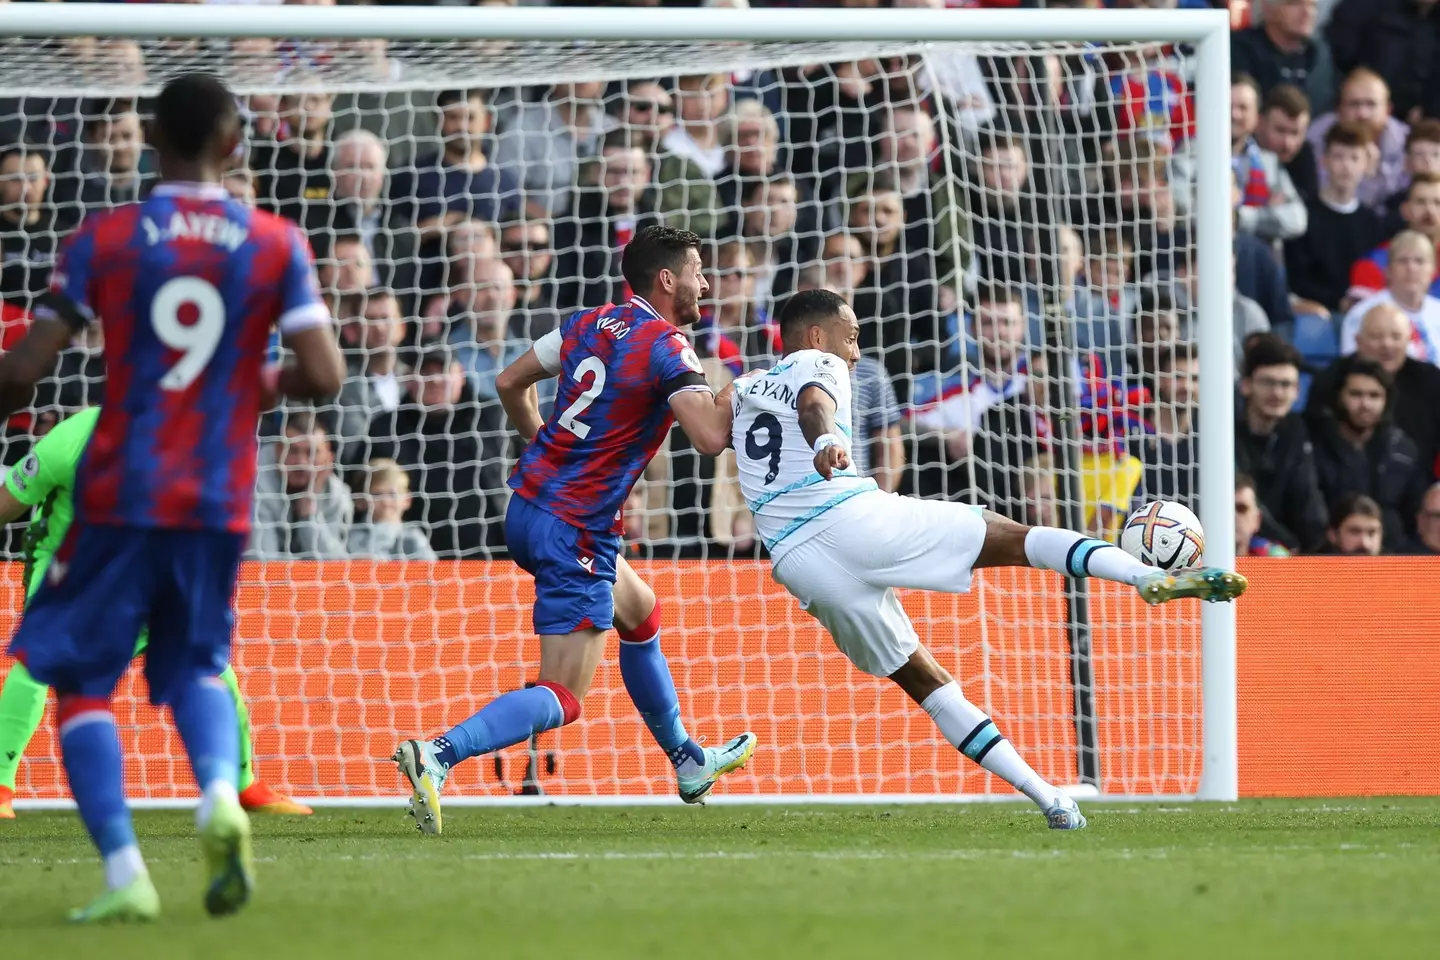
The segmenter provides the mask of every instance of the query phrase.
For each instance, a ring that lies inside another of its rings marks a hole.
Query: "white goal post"
[[[244,37],[329,42],[360,38],[412,43],[416,69],[391,81],[355,80],[340,62],[308,72],[306,83],[340,90],[390,90],[430,95],[444,89],[724,73],[960,50],[1019,60],[1032,45],[1038,52],[1089,44],[1102,51],[1141,44],[1182,44],[1195,128],[1187,149],[1193,169],[1193,201],[1186,214],[1199,278],[1192,304],[1199,361],[1197,454],[1200,516],[1207,532],[1206,563],[1234,566],[1234,352],[1231,275],[1230,30],[1227,11],[986,11],[0,4],[0,100],[101,97],[126,85],[103,73],[75,77],[33,52],[38,40],[79,37],[229,41]],[[257,608],[240,610],[277,649],[261,658],[242,662],[242,682],[256,709],[260,768],[278,755],[319,748],[341,750],[309,778],[283,782],[298,795],[342,803],[386,802],[396,793],[384,773],[357,773],[367,756],[350,757],[348,743],[371,752],[373,745],[362,733],[461,718],[445,713],[451,684],[466,684],[468,704],[474,689],[523,681],[523,641],[530,627],[522,587],[506,595],[502,653],[476,642],[473,658],[503,658],[496,666],[450,659],[462,641],[501,622],[479,608],[495,598],[494,588],[480,603],[470,560],[442,559],[418,578],[343,559],[358,572],[338,589],[327,574],[287,565],[285,574],[250,573]],[[689,559],[653,562],[647,573],[677,598],[702,591],[693,608],[678,612],[707,694],[745,716],[768,711],[775,732],[813,729],[822,722],[805,712],[805,699],[875,720],[812,748],[836,769],[792,778],[780,767],[758,778],[744,799],[794,801],[807,799],[960,799],[974,792],[947,786],[887,788],[889,767],[869,769],[869,751],[885,745],[859,741],[921,727],[897,720],[888,699],[881,703],[860,690],[875,683],[857,673],[833,672],[831,661],[809,647],[786,596],[765,592],[735,596],[726,608],[724,591],[762,582]],[[1197,664],[1202,719],[1167,717],[1167,699],[1127,677],[1124,698],[1141,716],[1126,718],[1124,726],[1166,726],[1194,753],[1191,773],[1106,778],[1105,794],[1233,800],[1238,797],[1236,614],[1234,604],[1206,605],[1200,614]],[[641,735],[607,714],[590,722],[611,732],[565,735],[592,774],[593,795],[561,790],[565,801],[643,800],[660,793],[656,768],[647,763],[640,772],[598,757],[596,747],[651,751]],[[712,627],[736,633],[763,626],[777,617],[793,651],[793,689],[777,692],[765,657],[772,654],[726,652],[704,639]],[[1072,712],[1081,729],[1076,750],[1095,749],[1088,626],[1071,631],[1073,690],[1035,713],[1046,722]],[[1153,671],[1158,689],[1183,627],[1172,621],[1146,628],[1143,608],[1125,608],[1135,631],[1154,637],[1154,647],[1113,660],[1110,678],[1128,669]],[[1008,604],[1027,616],[1021,581],[982,579],[974,660],[990,670],[989,623],[1006,624],[987,604]],[[951,199],[960,191],[961,164],[979,160],[981,146],[942,129],[937,161]],[[150,75],[123,94],[151,93],[166,69],[207,68],[210,59],[180,43],[155,54]],[[169,741],[138,737],[126,745],[146,752],[145,789],[168,776],[170,783],[187,783],[175,756],[159,756],[155,744]],[[284,646],[290,636],[311,640],[329,624],[348,618],[345,637],[296,652]],[[974,278],[949,277],[946,293],[963,305],[974,296]],[[497,802],[511,797],[460,783],[458,802]],[[274,83],[220,69],[239,92],[274,88]],[[731,708],[714,707],[711,740],[738,721]],[[23,796],[35,804],[55,801],[53,768],[48,781]],[[425,615],[461,623],[441,634],[413,625]],[[685,653],[670,651],[687,708]],[[1028,721],[1015,719],[1012,736],[1024,751]],[[350,614],[338,613],[336,589],[356,604]],[[782,757],[791,745],[773,739],[761,747]],[[404,652],[413,634],[427,643],[424,653]],[[962,344],[957,362],[963,375],[974,361]],[[916,763],[938,763],[939,752],[915,753]],[[285,729],[283,742],[265,734],[264,723]],[[170,796],[158,788],[141,798],[169,803]],[[1079,778],[1100,782],[1082,758]],[[994,691],[1025,703],[1025,690]],[[377,700],[400,703],[382,718]],[[39,758],[47,748],[43,733],[31,750]],[[1109,593],[1097,600],[1108,611],[1118,602]],[[988,671],[984,696],[970,695],[989,710]],[[1068,364],[1073,344],[1052,354]],[[355,716],[323,707],[352,704]],[[519,748],[508,754],[514,764],[525,764]],[[153,715],[137,707],[136,717],[153,724]],[[769,696],[769,707],[755,707],[754,697]],[[1169,731],[1144,742],[1169,743]]]

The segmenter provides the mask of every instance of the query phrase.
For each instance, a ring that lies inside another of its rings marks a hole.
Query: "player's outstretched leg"
[[[1212,567],[1167,572],[1142,563],[1118,547],[1107,542],[1068,530],[1050,527],[1025,527],[994,514],[986,513],[987,530],[985,543],[976,567],[1025,566],[1053,570],[1072,577],[1095,577],[1133,585],[1147,604],[1156,605],[1181,598],[1196,598],[1211,602],[1234,600],[1248,587],[1245,577],[1239,573]]]
[[[934,659],[924,646],[920,646],[905,664],[889,677],[926,711],[946,739],[969,759],[1007,782],[1034,802],[1044,812],[1050,829],[1075,830],[1084,828],[1087,822],[1075,801],[1041,777],[1002,735],[992,720],[965,697],[958,684]]]
[[[14,819],[13,799],[19,762],[42,719],[49,687],[34,680],[24,666],[16,661],[10,669],[0,690],[0,819]]]
[[[281,794],[256,777],[249,714],[233,666],[227,666],[220,676],[232,699],[236,713],[240,763],[238,786],[241,805],[247,812],[274,815],[293,815],[304,816],[313,814],[313,809]]]
[[[743,767],[753,754],[757,739],[753,733],[745,732],[718,748],[704,748],[689,736],[681,717],[675,686],[660,643],[661,623],[660,607],[651,590],[623,560],[617,566],[615,597],[615,623],[620,635],[619,665],[626,690],[656,742],[666,753],[676,773],[679,795],[685,803],[701,803],[706,799],[720,776]]]
[[[84,825],[103,858],[107,892],[86,907],[71,912],[71,921],[85,923],[156,919],[160,911],[159,899],[139,850],[124,793],[123,764],[113,713],[106,698],[60,694],[58,701],[58,721],[61,752],[70,787]]]
[[[250,823],[238,797],[239,758],[238,725],[231,693],[217,676],[198,676],[181,685],[170,703],[175,724],[185,746],[202,797],[195,816],[207,869],[204,906],[213,917],[235,913],[247,903],[254,886]]]

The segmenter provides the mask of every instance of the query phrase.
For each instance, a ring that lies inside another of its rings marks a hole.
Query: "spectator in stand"
[[[1283,165],[1297,191],[1307,202],[1317,196],[1319,191],[1319,168],[1316,149],[1311,146],[1307,135],[1312,116],[1310,104],[1299,88],[1283,83],[1269,90],[1263,102],[1260,121],[1256,131],[1256,140],[1263,149],[1274,153]]]
[[[865,252],[860,238],[848,232],[833,232],[826,237],[821,252],[822,267],[824,271],[824,282],[819,285],[838,294],[853,302],[858,288],[865,280],[867,268],[864,263]]]
[[[1315,463],[1322,496],[1331,504],[1350,494],[1364,494],[1374,499],[1381,507],[1386,543],[1401,545],[1413,531],[1413,522],[1430,477],[1420,466],[1414,442],[1388,420],[1386,413],[1391,404],[1392,378],[1377,362],[1351,355],[1339,361],[1336,378],[1338,388],[1328,416],[1312,419]]]
[[[1288,84],[1301,88],[1317,113],[1328,110],[1334,99],[1336,76],[1329,46],[1317,30],[1317,0],[1260,0],[1263,4],[1263,23],[1231,35],[1232,68],[1256,78],[1262,94],[1281,84]]]
[[[1440,176],[1440,120],[1425,118],[1412,125],[1406,142],[1404,175],[1407,183],[1413,182],[1414,178]],[[1382,212],[1385,218],[1386,233],[1392,235],[1405,228],[1406,223],[1402,208],[1409,195],[1408,189],[1400,189],[1387,198]]]
[[[483,403],[498,401],[494,380],[499,372],[519,358],[529,347],[529,341],[516,336],[510,326],[517,298],[512,271],[500,259],[478,262],[474,286],[465,300],[452,302],[449,342],[476,398]]]
[[[435,560],[436,554],[420,524],[404,521],[404,515],[414,507],[408,474],[393,460],[378,457],[367,465],[365,493],[363,497],[364,517],[353,524],[348,542],[350,555],[386,560],[390,559]]]
[[[328,250],[323,247],[323,239],[331,239],[321,233],[322,243],[317,243],[315,252],[317,275],[323,295],[333,315],[337,315],[340,296],[363,294],[375,285],[376,277],[374,265],[369,251],[358,234],[341,234],[333,237]]]
[[[1408,190],[1408,197],[1401,207],[1402,216],[1407,228],[1424,235],[1434,244],[1440,243],[1440,174],[1414,176]],[[1350,272],[1350,288],[1348,297],[1350,304],[1386,289],[1390,242],[1386,242],[1355,263]],[[1440,264],[1437,264],[1436,280],[1430,291],[1432,295],[1440,296]]]
[[[667,150],[694,162],[709,179],[717,179],[726,169],[726,149],[721,137],[720,122],[731,105],[728,79],[722,74],[685,75],[679,78],[675,92],[679,122],[665,134],[662,143]]]
[[[112,115],[95,117],[85,124],[87,148],[81,162],[80,203],[88,213],[138,201],[147,196],[153,179],[148,163],[140,117],[132,109]]]
[[[261,560],[306,559],[337,559],[347,556],[346,542],[353,517],[353,505],[350,490],[335,473],[331,443],[311,412],[291,409],[285,413],[282,436],[261,448],[257,473],[250,558]]]
[[[878,178],[871,191],[850,203],[848,218],[850,230],[860,239],[864,254],[861,263],[865,271],[852,303],[861,324],[860,349],[878,353],[903,392],[908,389],[909,375],[943,369],[943,339],[940,323],[938,292],[934,277],[935,262],[928,248],[910,249],[910,237],[904,229],[904,206],[898,191],[887,178]]]
[[[349,315],[357,305],[360,311],[358,336],[341,337],[356,343],[349,353],[347,375],[337,399],[338,419],[337,433],[340,446],[340,463],[350,470],[365,462],[371,423],[379,414],[398,410],[402,397],[398,349],[404,338],[405,328],[397,298],[387,290],[371,290],[361,305],[354,296],[341,309],[342,315]]]
[[[384,261],[392,256],[388,243],[376,243],[383,238],[386,212],[382,199],[386,177],[386,155],[384,143],[368,130],[356,129],[341,135],[334,144],[331,172],[334,204],[326,213],[324,224],[312,221],[311,230],[324,226],[359,234],[369,251]]]
[[[510,325],[523,338],[534,341],[557,327],[562,316],[555,306],[555,282],[552,274],[555,258],[548,219],[539,205],[531,205],[520,215],[512,218],[503,225],[500,237],[500,255],[516,280],[518,317]]]
[[[1028,280],[1028,262],[1036,247],[1030,232],[1040,221],[1033,188],[1028,154],[1023,140],[1003,132],[992,132],[981,138],[979,178],[971,185],[968,208],[970,219],[969,234],[973,240],[979,280],[1007,284],[1020,284]]]
[[[1343,497],[1331,507],[1325,547],[1320,552],[1325,554],[1347,556],[1378,556],[1382,554],[1386,540],[1382,509],[1371,497],[1357,492]]]
[[[628,131],[633,144],[642,146],[649,154],[656,200],[656,211],[666,225],[694,232],[706,239],[713,237],[726,208],[735,205],[736,197],[726,204],[718,200],[715,185],[692,159],[673,152],[664,146],[664,138],[675,125],[675,110],[671,93],[661,84],[652,80],[631,81],[619,101],[618,113],[611,128]]]
[[[1234,279],[1237,291],[1260,305],[1271,324],[1272,328],[1286,330],[1293,328],[1294,318],[1285,268],[1270,245],[1256,237],[1237,230],[1233,236],[1235,272]],[[1238,221],[1240,187],[1237,183],[1233,188],[1235,216]],[[1188,270],[1193,270],[1194,264],[1186,261],[1179,261]]]
[[[1428,69],[1440,41],[1440,21],[1435,17],[1436,7],[1434,0],[1343,0],[1336,6],[1326,31],[1338,68],[1346,73],[1360,67],[1368,67],[1383,76],[1394,92],[1397,114],[1413,124],[1423,116],[1440,116],[1440,75]]]
[[[440,131],[442,150],[417,158],[415,168],[396,171],[391,177],[390,200],[393,208],[392,223],[398,228],[414,231],[422,259],[436,253],[447,230],[457,224],[471,219],[495,223],[505,211],[519,207],[520,196],[518,182],[505,167],[488,159],[482,145],[490,127],[490,114],[480,90],[452,90],[439,93],[435,104],[441,114]]]
[[[1373,140],[1368,171],[1357,192],[1363,204],[1381,210],[1392,195],[1406,186],[1405,157],[1409,126],[1392,116],[1389,91],[1381,77],[1367,69],[1359,69],[1349,75],[1342,86],[1338,109],[1333,113],[1316,116],[1306,137],[1317,152],[1322,150],[1327,132],[1338,123],[1365,128],[1371,133]],[[1325,184],[1325,173],[1322,167],[1320,181]]]
[[[228,194],[248,207],[254,208],[257,204],[254,174],[248,167],[236,167],[225,173],[222,183]]]
[[[1236,468],[1254,478],[1263,516],[1261,534],[1293,550],[1315,550],[1324,543],[1327,512],[1320,490],[1308,428],[1293,408],[1298,397],[1301,359],[1296,349],[1273,334],[1259,336],[1247,347],[1240,388],[1243,403],[1237,404],[1236,441]]]
[[[1155,354],[1150,381],[1153,385],[1153,403],[1147,413],[1143,434],[1131,437],[1129,443],[1130,455],[1144,464],[1143,488],[1147,497],[1178,501],[1193,510],[1197,508],[1199,491],[1197,414],[1199,365],[1198,351],[1189,344],[1178,345],[1171,344],[1160,347]]]
[[[422,261],[419,279],[420,292],[423,298],[419,304],[420,328],[412,342],[416,344],[444,339],[448,329],[446,319],[451,301],[466,295],[473,286],[482,262],[495,259],[499,254],[498,231],[492,223],[479,220],[464,220],[446,230],[443,249],[433,260]]]
[[[1380,303],[1370,309],[1363,318],[1356,340],[1356,355],[1379,364],[1393,378],[1392,404],[1389,412],[1393,422],[1415,442],[1421,469],[1432,476],[1440,476],[1440,381],[1440,368],[1407,355],[1412,337],[1412,325],[1408,317],[1392,303]],[[1339,362],[1315,377],[1307,400],[1307,413],[1312,420],[1333,408],[1343,366]]]
[[[51,269],[59,241],[74,225],[73,217],[46,201],[50,178],[45,158],[34,146],[14,144],[0,150],[0,258],[0,296],[28,312],[32,299],[48,289]]]
[[[498,404],[479,404],[448,345],[431,346],[419,359],[409,382],[408,396],[397,411],[378,415],[372,425],[367,461],[378,457],[395,460],[410,476],[417,498],[403,519],[423,524],[429,531],[429,542],[441,558],[476,557],[502,542],[499,527],[503,484],[502,415]]]
[[[328,223],[332,186],[329,139],[333,96],[320,88],[319,78],[299,69],[289,72],[284,81],[286,91],[279,99],[277,107],[278,123],[275,142],[257,141],[251,147],[250,164],[257,174],[257,194],[262,208],[285,217],[303,226]]]
[[[415,159],[418,146],[433,141],[438,127],[429,92],[422,89],[404,89],[406,82],[415,80],[408,64],[389,55],[389,41],[383,38],[365,38],[340,42],[346,56],[347,78],[374,84],[377,89],[340,93],[333,102],[334,134],[341,139],[355,131],[364,131],[376,138],[381,146],[381,158],[398,170],[410,166]]]
[[[1296,305],[1297,312],[1307,312],[1327,316],[1339,312],[1349,286],[1348,277],[1352,265],[1384,238],[1381,214],[1359,202],[1357,189],[1370,160],[1371,137],[1368,128],[1347,124],[1332,125],[1325,138],[1321,161],[1327,175],[1319,194],[1308,201],[1308,232],[1285,243],[1285,261],[1293,295],[1308,302]]]
[[[1188,87],[1175,59],[1167,56],[1167,48],[1160,44],[1144,44],[1122,49],[1111,57],[1115,64],[1109,76],[1109,85],[1116,117],[1116,133],[1123,138],[1135,137],[1152,141],[1168,154],[1184,145],[1194,134],[1195,114],[1194,93]]]
[[[1254,78],[1237,74],[1232,80],[1231,132],[1233,172],[1241,193],[1236,222],[1237,230],[1267,241],[1284,241],[1303,234],[1306,228],[1306,212],[1304,203],[1276,155],[1260,147],[1254,136],[1259,120],[1260,89]]]
[[[1259,532],[1262,524],[1262,513],[1257,497],[1255,482],[1249,475],[1241,473],[1235,477],[1235,553],[1236,557],[1253,556],[1285,557],[1292,554],[1285,547],[1261,536]]]
[[[1106,163],[1104,173],[1113,186],[1114,209],[1096,210],[1097,215],[1085,217],[1090,222],[1118,223],[1135,248],[1134,276],[1143,277],[1160,270],[1170,270],[1175,260],[1186,256],[1189,239],[1187,230],[1178,223],[1180,210],[1175,190],[1171,188],[1169,167],[1165,157],[1150,140],[1125,139],[1117,144],[1114,164]]]
[[[1416,520],[1417,535],[1412,542],[1411,552],[1420,555],[1435,556],[1440,554],[1440,483],[1430,485],[1423,499]]]
[[[1391,242],[1386,273],[1387,285],[1386,289],[1358,303],[1347,314],[1340,328],[1340,348],[1342,354],[1353,353],[1362,319],[1377,304],[1392,303],[1399,307],[1411,321],[1412,331],[1409,354],[1419,360],[1440,365],[1440,299],[1431,292],[1436,278],[1436,251],[1431,239],[1417,232],[1405,230]]]
[[[1087,242],[1083,287],[1077,290],[1075,301],[1075,341],[1077,349],[1102,355],[1109,370],[1118,374],[1125,369],[1126,333],[1138,307],[1135,290],[1130,282],[1133,257],[1130,243],[1119,230],[1095,230]]]
[[[497,166],[511,174],[523,187],[526,201],[540,203],[552,216],[572,206],[572,189],[576,183],[579,164],[596,154],[603,133],[604,115],[599,101],[603,93],[603,82],[588,82],[553,84],[541,101],[522,101],[500,113],[500,134],[495,158]]]
[[[767,313],[775,302],[789,296],[794,290],[797,264],[812,262],[819,256],[821,237],[818,231],[818,220],[812,223],[807,232],[800,232],[800,197],[795,179],[782,173],[767,180],[751,181],[742,197],[741,238],[749,249],[755,283],[754,295]]]
[[[697,342],[705,338],[708,349],[703,352],[729,365],[731,376],[739,376],[747,368],[768,368],[776,362],[781,353],[778,327],[770,322],[770,315],[764,303],[755,296],[756,284],[752,247],[744,242],[732,240],[718,245],[712,256],[709,302],[702,307],[702,317],[694,331]],[[713,330],[721,336],[719,340],[707,335]],[[729,348],[729,344],[734,344],[734,353]]]
[[[573,210],[556,222],[554,236],[557,253],[558,305],[562,310],[621,302],[630,295],[620,270],[623,249],[635,234],[657,220],[653,212],[653,195],[649,189],[651,178],[648,155],[640,147],[629,145],[623,133],[611,133],[603,146],[599,169],[599,183],[572,192]]]

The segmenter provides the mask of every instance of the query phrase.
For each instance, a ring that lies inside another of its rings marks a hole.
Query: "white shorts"
[[[979,507],[939,500],[924,500],[878,492],[860,494],[833,508],[837,521],[810,539],[792,548],[774,565],[773,576],[826,628],[841,651],[863,672],[885,678],[905,664],[918,647],[919,639],[893,589],[906,588],[960,594],[969,591],[973,568],[985,541],[986,525]]]

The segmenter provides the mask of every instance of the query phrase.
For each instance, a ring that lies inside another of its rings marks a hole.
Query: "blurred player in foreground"
[[[98,419],[100,407],[87,408],[59,423],[36,444],[29,455],[9,471],[0,492],[0,526],[8,525],[33,507],[38,507],[27,530],[24,543],[27,599],[41,584],[57,547],[63,542],[74,516],[73,489],[77,467]],[[13,799],[18,764],[43,715],[48,687],[35,681],[21,663],[14,664],[0,687],[0,819],[14,818]],[[309,815],[312,809],[281,795],[255,777],[249,719],[233,668],[228,665],[220,675],[234,703],[237,715],[240,764],[239,795],[242,806],[248,811],[272,814]],[[148,635],[143,631],[134,650],[137,658],[148,644]]]
[[[206,870],[204,905],[213,916],[235,912],[248,901],[253,883],[249,820],[238,799],[239,751],[235,702],[219,676],[228,665],[234,588],[252,511],[259,413],[280,395],[317,397],[338,392],[344,369],[328,312],[323,304],[307,242],[294,225],[230,199],[220,182],[242,135],[234,95],[218,78],[193,72],[171,79],[156,97],[150,140],[156,149],[162,181],[147,200],[88,218],[63,246],[27,337],[0,360],[0,417],[24,405],[74,333],[99,316],[106,346],[107,398],[74,479],[74,520],[25,611],[9,649],[36,681],[56,689],[61,754],[80,817],[103,858],[107,892],[71,917],[78,922],[155,918],[161,909],[126,808],[121,751],[109,700],[143,629],[150,631],[144,669],[152,703],[169,705],[201,793],[196,818]],[[263,365],[271,329],[277,324],[295,359],[283,368]]]
[[[508,484],[514,489],[506,514],[506,539],[513,559],[535,578],[534,630],[540,635],[540,669],[535,687],[506,693],[438,739],[403,741],[394,756],[414,792],[411,809],[424,833],[441,832],[440,790],[453,764],[518,743],[539,732],[575,722],[604,650],[606,633],[615,625],[620,634],[619,666],[628,694],[675,769],[680,797],[687,803],[703,802],[719,776],[745,765],[754,750],[755,735],[745,732],[719,748],[702,748],[685,730],[668,665],[659,645],[661,615],[654,593],[622,559],[622,507],[635,482],[677,419],[699,453],[716,456],[729,445],[731,410],[728,392],[717,398],[706,383],[698,358],[680,328],[699,320],[699,297],[706,291],[696,235],[663,227],[643,229],[624,249],[622,273],[634,295],[629,302],[575,313],[497,377],[497,390],[513,426],[528,443]],[[533,388],[539,381],[560,377],[553,419],[542,423]]]
[[[1004,779],[1042,808],[1052,829],[1081,829],[1087,824],[1076,803],[1036,773],[920,642],[894,590],[908,588],[957,593],[968,591],[974,567],[1029,566],[1079,577],[1093,576],[1133,585],[1148,604],[1184,597],[1229,601],[1247,586],[1242,576],[1214,568],[1168,573],[1147,566],[1111,544],[1063,529],[1025,526],[961,503],[898,496],[880,491],[872,480],[860,478],[851,467],[847,439],[851,434],[850,369],[859,358],[857,317],[841,296],[820,289],[792,295],[779,317],[785,357],[773,368],[741,377],[735,384],[733,434],[742,490],[772,559],[774,577],[825,627],[843,653],[863,672],[891,679],[928,713],[950,743],[985,769]]]

